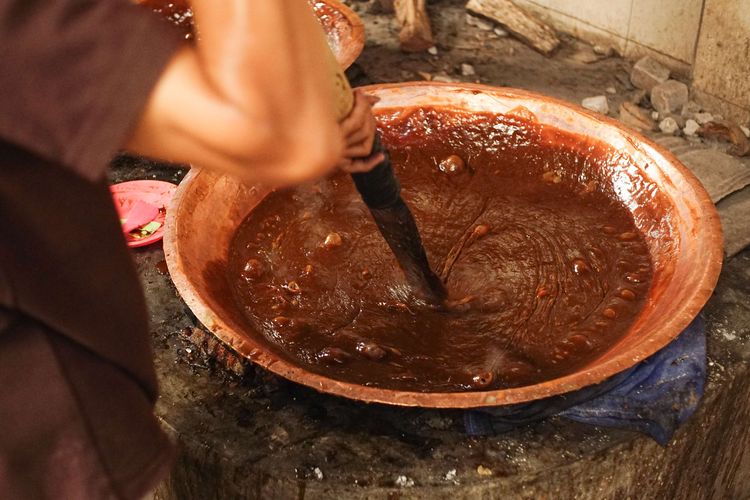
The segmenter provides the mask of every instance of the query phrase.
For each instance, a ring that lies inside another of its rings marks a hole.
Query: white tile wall
[[[624,54],[655,53],[667,62],[671,60],[678,65],[692,65],[699,30],[704,0],[514,0],[520,5],[531,9],[560,29],[596,43],[602,43],[602,38],[608,38],[611,45]]]
[[[636,59],[644,55],[649,55],[670,66],[676,75],[693,77],[693,97],[741,123],[750,121],[750,18],[750,0],[512,0],[519,5],[527,9],[558,29],[593,43],[610,45],[628,58]]]
[[[595,27],[624,38],[628,36],[628,21],[630,17],[632,0],[531,0],[539,5],[582,21]]]
[[[588,41],[593,44],[598,44],[606,46],[610,46],[616,50],[621,54],[625,54],[626,43],[627,39],[623,36],[616,35],[612,33],[587,22],[539,4],[546,3],[551,3],[547,0],[514,0],[514,3],[538,16],[542,20],[563,32],[569,33],[578,38]]]
[[[700,26],[703,0],[632,0],[632,12],[629,25],[628,39],[681,61],[692,63]]]
[[[750,0],[706,0],[694,67],[693,92],[698,94],[698,101],[715,107],[726,117],[750,125]]]

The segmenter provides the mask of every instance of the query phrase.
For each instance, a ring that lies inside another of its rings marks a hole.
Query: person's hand
[[[195,46],[186,46],[175,56],[161,76],[126,147],[136,153],[178,163],[187,163],[228,173],[252,182],[258,182],[277,187],[287,186],[318,178],[335,169],[344,156],[344,131],[364,123],[361,97],[354,117],[340,125],[335,114],[331,69],[326,53],[329,48],[307,0],[260,1],[252,0],[190,0],[199,36]],[[352,152],[361,151],[369,139],[353,131]]]
[[[380,99],[375,96],[368,95],[359,90],[354,90],[354,105],[349,115],[341,123],[341,132],[345,142],[343,158],[338,164],[338,168],[350,173],[366,172],[372,169],[384,160],[384,153],[378,153],[371,155],[376,129],[376,123],[372,111],[372,106]]]

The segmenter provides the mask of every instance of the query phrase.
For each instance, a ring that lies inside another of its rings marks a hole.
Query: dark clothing
[[[180,43],[180,35],[146,9],[121,0],[0,0],[0,188],[0,498],[138,498],[153,488],[168,468],[173,451],[152,413],[157,392],[145,306],[140,287],[103,174],[112,155],[124,143],[164,65]]]

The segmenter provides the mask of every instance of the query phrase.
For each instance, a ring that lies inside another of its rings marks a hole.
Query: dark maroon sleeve
[[[46,159],[56,162],[91,180],[100,178],[112,156],[126,140],[163,68],[180,43],[182,38],[175,28],[144,7],[134,5],[125,0],[0,0],[0,137]]]

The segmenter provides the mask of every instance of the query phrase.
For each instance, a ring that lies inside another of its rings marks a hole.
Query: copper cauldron
[[[347,68],[357,59],[364,46],[364,26],[359,17],[349,8],[337,0],[308,0],[327,34],[329,45],[342,68]],[[138,4],[153,9],[185,31],[186,36],[190,31],[192,26],[189,0],[133,0]]]
[[[544,126],[561,129],[581,137],[581,147],[586,147],[586,141],[599,141],[608,145],[625,158],[611,174],[610,179],[621,201],[631,212],[637,225],[646,238],[654,265],[654,280],[645,306],[625,336],[599,358],[572,374],[530,386],[481,392],[443,393],[419,393],[368,387],[315,374],[275,354],[261,335],[249,329],[234,305],[216,300],[216,278],[227,258],[228,247],[238,225],[270,191],[260,186],[246,186],[229,177],[194,168],[181,184],[169,210],[164,244],[168,266],[177,289],[200,321],[212,332],[237,352],[260,366],[288,379],[324,392],[368,402],[447,408],[465,408],[520,403],[563,393],[601,382],[651,355],[674,339],[699,312],[711,294],[718,278],[722,260],[722,236],[718,215],[708,195],[697,179],[668,152],[612,120],[557,100],[523,91],[468,84],[442,84],[422,82],[372,86],[365,89],[381,98],[375,109],[393,111],[425,106],[447,109],[502,114],[525,108]],[[634,172],[649,181],[660,194],[635,188],[627,180]],[[618,175],[617,168],[628,171],[629,175]]]

